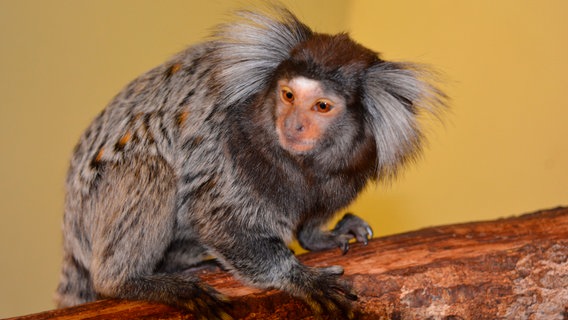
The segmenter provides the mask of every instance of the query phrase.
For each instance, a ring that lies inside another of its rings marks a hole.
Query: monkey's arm
[[[331,231],[322,231],[320,220],[312,220],[302,225],[298,232],[297,236],[301,246],[305,249],[312,251],[319,251],[339,247],[344,255],[349,249],[349,241],[355,239],[359,242],[368,243],[368,239],[373,236],[373,232],[368,223],[351,213],[347,213],[336,225]]]
[[[305,301],[316,314],[330,314],[338,316],[342,319],[353,317],[350,302],[357,299],[349,284],[340,278],[344,270],[339,266],[333,266],[322,268],[315,268],[306,266],[300,263],[286,245],[283,240],[276,236],[272,235],[270,230],[266,230],[264,226],[242,229],[232,224],[232,228],[238,228],[238,234],[233,231],[231,235],[225,233],[221,234],[217,233],[214,255],[221,260],[236,277],[252,285],[263,288],[274,288],[282,290]]]

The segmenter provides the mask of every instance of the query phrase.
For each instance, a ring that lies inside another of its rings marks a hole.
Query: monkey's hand
[[[332,319],[348,319],[354,317],[351,302],[358,299],[352,290],[350,283],[341,277],[343,270],[340,266],[334,266],[323,268],[316,268],[302,265],[288,248],[283,240],[269,234],[259,236],[259,229],[255,229],[256,233],[249,230],[240,234],[233,233],[230,241],[219,243],[215,250],[217,257],[222,257],[225,264],[231,266],[231,271],[249,283],[261,288],[274,288],[279,289],[305,301],[317,316],[330,315]],[[224,240],[223,236],[216,239]]]
[[[349,249],[349,242],[354,239],[367,245],[369,239],[373,237],[373,232],[370,226],[362,219],[348,212],[336,225],[332,231],[322,231],[318,223],[304,225],[299,231],[297,237],[302,247],[311,251],[317,251],[339,247],[344,255]]]
[[[292,278],[295,280],[290,287],[283,289],[288,291],[304,300],[318,318],[322,315],[326,315],[335,316],[339,319],[353,319],[354,315],[351,302],[357,300],[357,296],[352,290],[351,286],[346,280],[339,278],[343,273],[343,268],[339,266],[334,266],[322,268],[313,268],[302,266]]]
[[[350,213],[346,213],[343,218],[339,221],[331,232],[332,236],[333,234],[336,242],[341,249],[344,255],[349,249],[349,241],[354,238],[359,242],[361,242],[367,245],[369,239],[373,237],[373,232],[370,226],[367,222],[360,218]]]

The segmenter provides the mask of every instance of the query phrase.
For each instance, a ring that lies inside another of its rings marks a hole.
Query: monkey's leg
[[[69,307],[96,300],[95,294],[90,277],[89,271],[81,265],[73,255],[66,250],[64,254],[63,263],[63,267],[61,273],[61,279],[57,289],[55,301],[58,308]]]
[[[175,219],[174,211],[176,190],[176,178],[168,164],[160,157],[138,157],[132,156],[121,164],[109,164],[104,168],[94,204],[94,209],[97,216],[95,232],[92,238],[92,256],[91,269],[95,291],[99,296],[138,300],[146,300],[159,302],[189,309],[199,316],[209,318],[222,318],[225,314],[222,310],[225,303],[223,297],[211,288],[201,283],[194,275],[179,273],[155,272],[173,238]]]
[[[322,268],[309,267],[301,264],[281,239],[266,234],[260,235],[262,228],[252,230],[243,230],[244,228],[238,228],[242,231],[235,237],[234,231],[230,240],[217,241],[214,253],[237,277],[252,285],[263,288],[277,288],[304,300],[317,315],[324,314],[334,315],[338,319],[353,318],[351,302],[357,300],[357,296],[352,292],[350,284],[339,277],[343,274],[343,269],[339,266],[333,266]],[[217,239],[229,239],[232,235],[221,236],[217,233]]]
[[[336,225],[331,231],[322,231],[321,224],[317,221],[312,221],[302,226],[297,235],[300,245],[304,248],[311,251],[319,251],[339,247],[345,255],[349,249],[349,244],[350,240],[355,239],[359,242],[366,244],[373,234],[371,227],[362,219],[348,212]]]

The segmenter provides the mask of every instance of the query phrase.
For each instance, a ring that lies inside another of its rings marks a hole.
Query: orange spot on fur
[[[127,142],[131,140],[132,136],[132,133],[129,131],[128,131],[121,137],[118,143],[121,146],[125,146]]]
[[[189,115],[189,112],[185,111],[180,113],[179,113],[177,117],[177,124],[180,126],[186,121]]]
[[[173,64],[169,69],[169,75],[172,75],[178,72],[181,68],[182,64],[180,63],[175,63],[177,64]]]
[[[96,157],[95,160],[97,162],[101,161],[102,158],[104,153],[104,148],[101,148]]]

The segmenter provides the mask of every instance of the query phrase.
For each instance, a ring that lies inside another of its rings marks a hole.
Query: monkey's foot
[[[324,268],[311,268],[302,276],[305,277],[301,286],[300,295],[308,306],[312,309],[316,318],[326,315],[333,316],[338,319],[354,319],[354,314],[351,302],[357,300],[357,295],[352,291],[351,286],[348,282],[340,278],[343,273],[343,268],[339,266],[332,266]]]
[[[207,285],[199,284],[195,284],[195,288],[189,292],[188,291],[186,297],[181,297],[185,302],[181,303],[177,303],[178,306],[189,311],[194,315],[196,319],[209,319],[228,320],[234,318],[226,311],[231,308],[229,299],[225,296]]]
[[[367,245],[369,239],[373,237],[373,232],[369,224],[360,218],[348,212],[336,225],[334,229],[331,232],[335,239],[335,241],[341,249],[344,255],[349,249],[349,241],[354,238],[359,242],[361,242]]]

